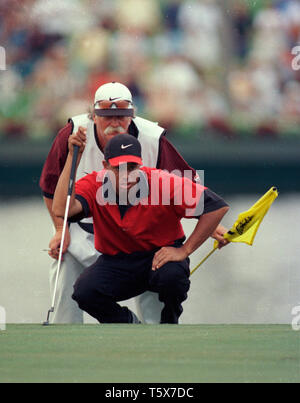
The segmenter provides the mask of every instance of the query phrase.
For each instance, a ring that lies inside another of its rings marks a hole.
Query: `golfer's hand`
[[[152,270],[154,271],[158,269],[168,262],[173,261],[181,261],[187,258],[189,256],[183,247],[178,248],[170,247],[162,247],[160,250],[155,253],[152,264]]]
[[[72,157],[74,149],[74,145],[77,145],[79,148],[79,154],[83,153],[86,143],[86,128],[80,126],[77,132],[69,136],[68,142],[69,152],[71,155]]]
[[[50,241],[49,245],[49,249],[50,249],[48,253],[51,258],[58,260],[59,256],[60,245],[62,237],[62,229],[58,229],[53,237]],[[67,250],[70,243],[70,235],[68,227],[66,227],[64,242],[63,249],[62,253],[64,254]]]
[[[219,225],[213,233],[211,237],[218,241],[218,249],[220,249],[228,244],[229,242],[228,240],[224,239],[224,235],[227,231],[227,229],[221,225]]]

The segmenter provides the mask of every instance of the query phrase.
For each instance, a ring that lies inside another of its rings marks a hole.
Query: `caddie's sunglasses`
[[[132,103],[130,101],[124,100],[117,100],[111,99],[109,100],[104,100],[98,101],[95,105],[95,114],[98,116],[102,116],[106,117],[113,116],[120,116],[133,117],[134,115],[134,110],[132,106],[131,108]]]
[[[117,101],[112,99],[113,100],[104,100],[96,102],[95,106],[97,106],[101,109],[109,109],[113,107],[119,108],[121,109],[125,109],[129,108],[132,103],[129,101],[125,100],[121,100]]]

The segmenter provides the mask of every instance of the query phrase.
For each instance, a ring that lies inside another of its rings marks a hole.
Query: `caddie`
[[[157,124],[148,120],[136,116],[131,93],[125,85],[115,82],[101,85],[95,93],[94,104],[94,109],[91,115],[87,113],[73,117],[68,121],[66,126],[60,130],[54,141],[44,165],[40,180],[40,185],[45,203],[53,221],[55,232],[49,244],[49,254],[54,260],[50,269],[50,292],[53,293],[57,267],[57,262],[62,233],[63,219],[54,215],[52,211],[53,197],[58,180],[68,156],[68,140],[71,134],[86,133],[86,146],[80,160],[76,176],[76,181],[87,174],[99,169],[99,163],[104,159],[103,154],[104,147],[113,136],[122,133],[127,133],[138,139],[142,146],[142,156],[144,165],[166,170],[170,172],[176,169],[181,172],[192,169],[167,139],[165,130]],[[84,269],[94,263],[99,258],[99,253],[94,246],[93,222],[92,218],[84,218],[78,222],[70,224],[66,233],[63,249],[63,260],[58,278],[56,308],[52,318],[52,323],[83,323],[83,312],[72,299],[73,285]],[[162,304],[155,293],[145,292],[136,299],[138,313],[144,323],[159,323]],[[219,241],[220,246],[227,244],[222,235],[227,231],[224,227],[218,226],[212,236]],[[192,174],[196,176],[194,169]]]
[[[129,299],[148,291],[154,292],[163,304],[161,312],[160,323],[177,324],[183,310],[182,303],[187,297],[190,284],[189,255],[199,248],[213,232],[229,208],[224,200],[208,189],[186,177],[182,177],[143,165],[140,141],[128,134],[120,134],[112,137],[104,148],[103,170],[91,173],[81,178],[76,184],[70,200],[68,215],[75,222],[85,217],[92,217],[94,221],[95,247],[101,254],[95,263],[86,268],[75,283],[72,297],[82,309],[102,323],[139,323],[136,315],[125,306],[121,306],[118,302]],[[56,216],[64,217],[74,146],[79,146],[78,164],[88,139],[85,133],[77,133],[69,137],[69,154],[56,188],[53,203],[53,211]],[[181,223],[182,217],[199,219],[187,241]]]

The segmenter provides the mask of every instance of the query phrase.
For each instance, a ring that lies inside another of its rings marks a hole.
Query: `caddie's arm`
[[[69,151],[65,165],[63,170],[59,178],[54,195],[53,201],[52,210],[55,216],[60,217],[64,217],[69,184],[74,149],[74,145],[79,146],[79,150],[78,154],[76,168],[76,172],[86,143],[86,129],[80,127],[77,133],[73,134],[69,137],[68,144]],[[74,186],[73,187],[73,191],[71,196],[68,217],[70,217],[81,213],[83,210],[81,203],[75,199]]]
[[[190,255],[204,243],[212,234],[222,219],[229,209],[227,205],[217,210],[204,214],[200,217],[194,230],[187,240],[180,248],[170,247],[162,247],[154,256],[152,264],[152,270],[158,269],[166,263],[170,261],[181,261],[185,259]]]

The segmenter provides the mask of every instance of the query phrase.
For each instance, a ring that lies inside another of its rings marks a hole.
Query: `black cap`
[[[105,147],[104,154],[105,160],[109,162],[113,166],[117,166],[121,163],[130,162],[136,163],[142,166],[141,151],[141,145],[139,141],[133,136],[128,134],[119,134],[110,139]]]

